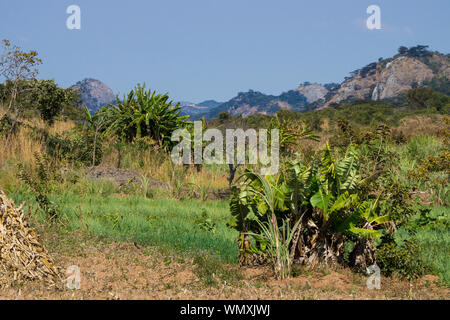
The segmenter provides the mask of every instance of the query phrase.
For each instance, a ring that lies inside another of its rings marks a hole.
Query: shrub
[[[13,121],[6,113],[0,120],[0,136],[7,136],[7,135],[13,127]],[[16,126],[15,129],[17,132],[17,127],[19,126]]]
[[[361,163],[355,146],[351,145],[342,157],[335,157],[336,151],[327,144],[320,157],[309,166],[305,166],[300,160],[288,164],[286,171],[277,176],[268,175],[264,177],[248,169],[241,178],[244,178],[239,188],[234,185],[230,202],[232,218],[228,223],[243,235],[251,235],[257,242],[256,247],[246,244],[245,238],[240,244],[240,253],[243,253],[242,249],[261,249],[271,257],[276,271],[283,277],[287,273],[279,271],[284,269],[289,271],[289,264],[285,269],[283,262],[287,259],[290,263],[294,260],[312,267],[323,265],[342,263],[344,259],[344,245],[346,237],[356,237],[358,242],[351,257],[353,267],[365,269],[366,264],[373,262],[373,241],[382,235],[382,231],[391,221],[391,214],[384,214],[379,205],[379,200],[360,193],[360,188],[364,182],[360,174]],[[247,262],[241,254],[240,261]],[[271,249],[269,243],[275,244]],[[290,251],[287,255],[283,249]],[[274,248],[275,255],[270,252]],[[304,228],[305,232],[298,232]],[[301,227],[296,227],[299,222]]]
[[[387,276],[396,275],[409,280],[414,280],[425,274],[427,270],[425,263],[419,255],[419,248],[418,244],[410,240],[405,240],[403,245],[399,246],[394,242],[387,243],[379,247],[375,255],[377,262],[383,273]]]
[[[76,130],[59,134],[52,135],[48,131],[35,128],[33,134],[35,139],[42,140],[45,147],[45,150],[50,157],[59,160],[66,160],[74,164],[88,165],[92,165],[93,154],[94,150],[94,134],[90,132],[84,132]],[[94,166],[101,163],[103,153],[101,148],[97,147]],[[97,144],[101,145],[101,139],[98,139]]]
[[[52,191],[56,182],[61,180],[61,177],[55,169],[55,163],[51,161],[48,155],[40,156],[39,154],[35,154],[35,158],[37,165],[36,170],[27,169],[23,164],[19,163],[18,168],[18,178],[26,184],[32,191],[36,195],[35,199],[42,211],[50,218],[54,218],[58,217],[60,211],[57,205],[49,200],[49,195]]]

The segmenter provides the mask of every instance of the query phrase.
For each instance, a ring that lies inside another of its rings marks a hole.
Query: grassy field
[[[227,201],[214,201],[159,199],[148,199],[136,196],[129,197],[92,195],[83,197],[72,193],[64,193],[50,197],[54,202],[59,204],[62,213],[61,220],[62,227],[61,232],[68,232],[76,230],[86,231],[95,236],[147,245],[165,247],[179,251],[187,251],[193,254],[203,252],[213,255],[226,263],[236,263],[238,254],[236,245],[237,231],[231,229],[226,226],[229,216],[229,210]],[[20,193],[10,195],[18,203],[25,201],[32,204],[32,195]],[[42,215],[39,219],[43,219]]]

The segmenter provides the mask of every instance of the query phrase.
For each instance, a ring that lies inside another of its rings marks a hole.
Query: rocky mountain
[[[201,118],[201,114],[202,115],[208,112],[210,108],[209,108],[205,106],[200,106],[194,103],[188,102],[180,102],[181,111],[180,115],[190,115],[190,118],[193,119]]]
[[[297,92],[301,94],[306,98],[308,103],[312,103],[324,98],[326,98],[325,97],[329,91],[327,87],[317,84],[313,84],[305,83],[296,89]]]
[[[223,103],[212,100],[208,100],[197,104],[189,102],[183,101],[179,102],[182,109],[181,114],[184,115],[190,115],[190,119],[193,120],[197,120],[199,119],[205,114],[212,109],[221,105]]]
[[[285,92],[278,96],[268,95],[255,91],[242,92],[227,102],[208,110],[198,107],[194,110],[184,109],[188,113],[193,110],[192,119],[198,119],[204,116],[208,119],[216,118],[220,112],[227,112],[234,116],[240,115],[246,117],[256,113],[267,114],[273,114],[282,109],[293,110],[303,112],[319,108],[324,108],[334,104],[354,100],[365,99],[380,100],[398,98],[405,91],[418,86],[425,86],[431,83],[436,83],[448,92],[450,73],[450,55],[444,55],[438,52],[427,51],[428,46],[419,46],[408,48],[400,47],[398,54],[391,58],[385,59],[380,58],[377,62],[373,62],[362,68],[354,71],[340,84],[332,83],[323,85],[314,83],[305,82],[295,89]]]
[[[240,92],[237,96],[215,108],[211,109],[205,116],[208,120],[217,117],[220,112],[227,112],[234,116],[240,115],[246,117],[256,113],[265,114],[273,114],[282,109],[293,110],[300,112],[308,111],[309,110],[308,106],[313,103],[321,99],[324,99],[329,91],[326,85],[304,83],[294,90],[291,90],[283,93],[278,96],[264,94],[260,92],[251,90],[247,92]]]
[[[85,104],[91,113],[95,113],[95,111],[101,107],[109,104],[115,102],[115,96],[112,90],[102,82],[95,79],[88,78],[78,82],[70,88],[72,89],[79,90],[81,94],[81,100],[83,104]]]
[[[435,52],[428,51],[426,46],[418,46],[410,48],[400,47],[398,53],[391,58],[378,60],[350,73],[341,84],[332,83],[326,84],[321,84],[305,82],[295,89],[284,92],[279,95],[269,95],[256,91],[241,92],[235,97],[225,103],[209,100],[199,103],[181,102],[182,115],[190,115],[190,120],[197,120],[203,117],[207,119],[217,118],[219,113],[227,112],[234,116],[241,115],[245,117],[258,113],[263,114],[273,114],[282,109],[304,112],[318,108],[325,108],[334,104],[353,100],[366,99],[379,100],[399,98],[404,91],[415,87],[433,84],[441,89],[443,93],[450,92],[450,56]],[[71,87],[82,91],[82,100],[87,106],[91,112],[95,112],[99,107],[114,102],[115,97],[111,89],[101,82],[94,79],[85,79]]]
[[[392,58],[386,59],[381,59],[377,62],[372,63],[361,69],[352,72],[350,78],[349,76],[333,94],[328,96],[322,107],[330,106],[333,103],[337,103],[354,99],[363,99],[382,100],[397,97],[407,90],[418,86],[422,86],[436,78],[443,78],[450,79],[450,56],[434,52],[427,51],[424,46],[418,46],[421,50],[416,51],[415,47],[408,49],[413,52],[406,52],[402,54],[398,54]]]

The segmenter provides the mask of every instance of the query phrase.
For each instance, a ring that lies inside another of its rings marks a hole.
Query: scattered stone
[[[109,180],[120,186],[125,186],[131,184],[140,184],[144,181],[143,177],[145,177],[149,187],[156,188],[160,188],[167,187],[167,184],[157,179],[145,176],[134,170],[127,169],[123,169],[104,167],[94,167],[88,170],[88,174],[92,179],[105,180]]]

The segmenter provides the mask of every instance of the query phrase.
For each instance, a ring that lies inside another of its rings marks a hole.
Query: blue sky
[[[300,82],[341,82],[348,73],[382,57],[391,57],[400,45],[412,46],[419,44],[430,45],[430,49],[450,53],[450,0],[421,1],[403,0],[200,0],[130,0],[126,1],[108,0],[0,0],[0,39],[8,39],[25,49],[36,49],[45,63],[40,68],[40,78],[52,78],[62,86],[67,87],[84,78],[91,77],[103,81],[117,93],[123,93],[131,89],[137,82],[144,82],[153,89],[169,93],[172,99],[197,102],[208,99],[226,101],[241,91],[251,89],[270,94],[277,94],[295,88]],[[381,7],[382,30],[370,30],[366,29],[367,7],[373,4]],[[73,4],[81,7],[81,30],[67,30],[66,25],[66,8]]]

